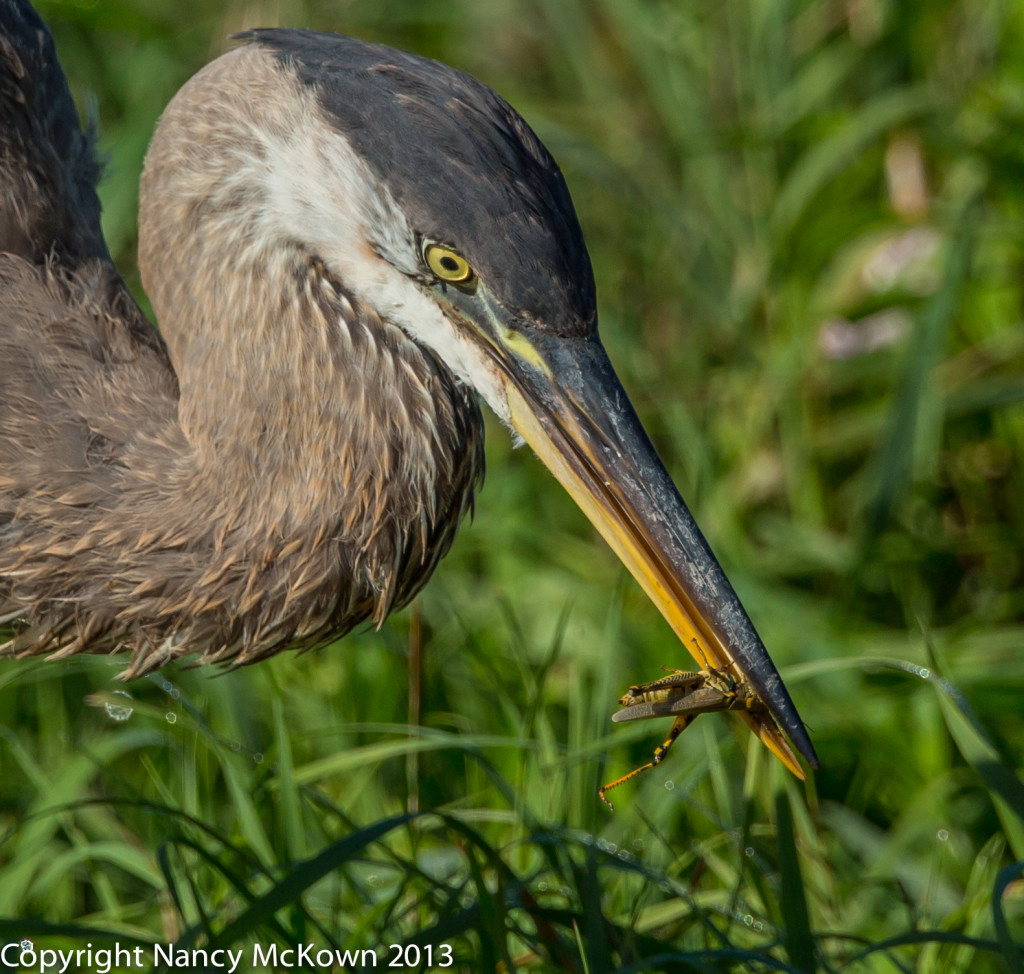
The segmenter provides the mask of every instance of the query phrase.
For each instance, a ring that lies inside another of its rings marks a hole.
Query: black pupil
[[[459,265],[455,258],[448,256],[443,256],[440,261],[441,266],[447,271],[452,272],[459,270]]]

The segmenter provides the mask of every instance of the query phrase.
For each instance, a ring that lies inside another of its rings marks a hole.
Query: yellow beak
[[[482,289],[473,296],[474,315],[467,314],[469,301],[452,308],[453,316],[474,333],[498,368],[511,422],[588,517],[663,614],[684,646],[700,665],[729,670],[735,678],[748,683],[765,708],[739,714],[788,769],[801,779],[806,776],[789,745],[790,741],[813,769],[819,767],[812,743],[777,670],[739,600],[651,444],[596,335],[569,338],[521,322],[506,324],[496,303]]]

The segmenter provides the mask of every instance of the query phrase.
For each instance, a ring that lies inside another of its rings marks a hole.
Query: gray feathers
[[[273,50],[285,68],[315,90],[327,120],[342,129],[361,158],[376,172],[420,235],[457,247],[507,307],[520,309],[530,318],[563,335],[584,335],[596,332],[596,302],[591,265],[565,181],[554,160],[524,120],[502,98],[474,78],[435,61],[350,38],[299,30],[257,30],[241,36]]]
[[[29,4],[13,0],[0,0],[0,251],[15,253],[34,263],[42,263],[53,249],[63,262],[72,264],[89,257],[107,257],[107,251],[99,227],[100,205],[94,188],[100,172],[90,135],[83,133],[48,31]]]

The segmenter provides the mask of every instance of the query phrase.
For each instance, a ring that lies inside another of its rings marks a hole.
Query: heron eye
[[[436,277],[442,281],[464,286],[471,284],[475,279],[475,273],[463,256],[448,248],[434,244],[429,244],[424,247],[424,257],[429,268]]]

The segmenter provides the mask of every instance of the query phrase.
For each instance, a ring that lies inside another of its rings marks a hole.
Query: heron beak
[[[511,422],[588,517],[668,621],[678,637],[701,667],[727,668],[752,687],[767,711],[740,712],[743,719],[790,771],[803,780],[805,774],[789,746],[786,735],[812,768],[819,767],[814,748],[785,686],[752,623],[647,436],[597,336],[567,339],[536,328],[503,326],[491,301],[485,327],[468,319],[466,303],[453,312],[474,330],[498,368]]]

